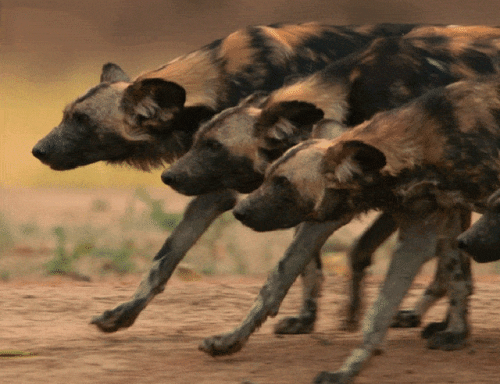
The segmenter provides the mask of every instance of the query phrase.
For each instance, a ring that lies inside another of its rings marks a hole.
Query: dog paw
[[[274,329],[274,334],[307,334],[311,333],[314,329],[315,319],[309,316],[298,316],[296,317],[287,317],[280,320],[276,325]]]
[[[436,349],[446,351],[450,351],[462,349],[467,345],[467,340],[468,332],[458,332],[440,331],[442,332],[437,332],[430,336],[427,343],[427,347],[430,349]]]
[[[319,375],[318,374],[314,380],[314,384],[346,384],[351,383],[351,378],[339,372],[329,372],[323,371]]]
[[[427,339],[431,338],[434,334],[445,331],[449,323],[445,322],[432,322],[427,325],[422,331],[421,336],[422,338]]]
[[[223,334],[207,338],[199,345],[198,349],[212,356],[220,356],[229,355],[237,352],[242,349],[245,343],[245,340],[241,340],[232,334]]]
[[[416,314],[413,310],[400,310],[394,317],[391,326],[393,328],[412,328],[420,326],[421,321],[420,316]]]
[[[140,301],[134,301],[122,304],[112,310],[107,310],[100,315],[92,318],[91,323],[95,325],[103,332],[110,333],[115,332],[122,328],[127,328],[132,325],[146,304],[145,299]]]

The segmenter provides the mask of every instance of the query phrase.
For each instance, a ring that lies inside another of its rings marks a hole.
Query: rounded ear
[[[386,158],[383,152],[379,150],[373,146],[364,142],[355,140],[345,142],[343,147],[344,151],[353,153],[353,159],[358,163],[361,168],[363,172],[376,172],[383,168],[386,164]]]
[[[125,92],[124,98],[126,97],[135,104],[138,104],[149,98],[155,102],[161,108],[177,107],[180,108],[184,105],[186,98],[186,93],[183,87],[176,83],[157,78],[151,78],[138,81],[135,82],[128,87]]]
[[[116,64],[112,63],[105,63],[102,68],[102,72],[100,78],[100,82],[107,82],[111,83],[123,81],[124,82],[130,82],[130,78],[127,75],[121,68],[121,67]]]
[[[302,137],[305,132],[308,137],[313,125],[323,118],[324,114],[322,110],[318,109],[314,104],[300,101],[289,101],[287,102],[281,102],[270,106],[263,109],[261,114],[255,125],[255,131],[258,136],[267,131],[267,136],[272,137],[278,140],[282,140],[294,136],[298,136]]]
[[[307,102],[294,100],[292,101],[281,102],[273,105],[266,109],[268,124],[271,125],[278,121],[281,118],[288,120],[297,127],[308,126],[314,124],[323,118],[324,112],[313,104]]]
[[[332,186],[338,183],[345,183],[351,181],[355,174],[360,175],[364,175],[380,171],[386,164],[386,157],[381,151],[371,145],[361,141],[355,140],[338,142],[328,148],[324,156],[322,164],[322,172],[326,178],[327,185]]]
[[[173,82],[166,81],[158,78],[146,79],[135,82],[126,88],[122,100],[122,107],[126,113],[132,116],[139,116],[145,119],[156,119],[166,121],[172,118],[174,114],[183,108],[185,102],[186,96],[184,88]]]

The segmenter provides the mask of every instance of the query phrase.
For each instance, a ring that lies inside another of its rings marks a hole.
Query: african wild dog
[[[405,34],[413,29],[415,25],[379,25],[363,27],[338,27],[308,23],[295,25],[256,26],[235,32],[224,39],[218,40],[188,55],[179,58],[158,69],[142,74],[133,81],[115,64],[104,65],[100,84],[66,107],[62,122],[33,148],[34,155],[55,170],[67,170],[95,162],[126,163],[140,169],[145,170],[172,162],[188,150],[199,124],[218,112],[237,103],[240,99],[258,90],[270,91],[282,86],[287,78],[309,74],[324,67],[327,63],[363,47],[378,36]],[[188,206],[183,219],[155,257],[151,270],[141,283],[132,299],[92,320],[102,331],[111,332],[130,326],[155,295],[162,292],[167,281],[178,263],[216,217],[233,207],[236,201],[234,192],[227,190],[198,197]],[[313,286],[305,292],[316,291],[316,278],[305,278]]]
[[[438,248],[447,245],[451,250],[442,254],[444,266],[450,280],[465,283],[469,271],[461,268],[461,254],[454,239],[462,230],[460,217],[468,210],[482,210],[490,194],[500,187],[500,76],[496,75],[475,80],[466,80],[433,90],[401,107],[377,114],[371,119],[346,132],[333,140],[313,140],[304,142],[291,149],[269,167],[263,185],[234,208],[235,215],[252,228],[270,230],[295,225],[302,220],[347,220],[368,210],[379,209],[392,213],[400,229],[397,247],[379,296],[365,319],[363,345],[354,351],[337,373],[324,372],[317,377],[316,383],[348,383],[361,369],[363,365],[380,347],[392,317],[422,264],[433,256]],[[267,284],[266,296],[260,299],[267,300],[266,306],[276,306],[273,300],[289,287],[296,276],[296,264],[290,268],[286,259],[280,263],[273,281]],[[467,314],[467,300],[449,303]],[[450,316],[448,326],[457,326],[457,319]],[[468,329],[457,330],[466,336]]]
[[[500,29],[492,28],[471,27],[459,29],[443,28],[448,33],[436,36],[436,29],[431,28],[428,36],[419,29],[401,38],[378,39],[365,49],[331,64],[323,70],[273,92],[269,97],[256,95],[214,117],[198,131],[191,150],[162,175],[163,181],[182,193],[194,195],[229,188],[248,194],[262,182],[262,175],[269,162],[280,156],[288,148],[309,137],[314,129],[316,135],[338,135],[346,128],[339,124],[325,123],[315,124],[324,116],[353,124],[369,117],[376,111],[389,109],[424,93],[428,90],[463,78],[498,71],[500,40],[488,39],[474,40],[466,36],[499,36]],[[345,326],[355,328],[359,314],[359,291],[365,268],[370,265],[372,252],[397,228],[391,216],[386,214],[381,216],[355,246],[350,256],[352,270],[351,295]],[[429,307],[446,293],[447,288],[440,265],[434,282],[428,289],[414,311],[404,311],[398,314],[395,326],[416,326]],[[254,328],[248,324],[260,324],[264,319],[251,318],[243,323],[241,335],[236,330],[226,338],[215,337],[205,340],[200,348],[211,354],[224,354],[234,350],[237,344],[240,348]],[[429,346],[435,348],[452,348],[453,341],[443,341],[441,333],[430,336],[437,325],[432,323],[424,335],[430,337]],[[338,227],[333,222],[331,228],[325,228],[329,235]],[[463,214],[464,228],[468,226],[469,218]],[[317,232],[318,239],[329,237]],[[470,31],[482,31],[475,35]],[[314,246],[321,249],[322,243]]]
[[[480,263],[496,261],[500,259],[500,190],[497,190],[488,200],[486,210],[478,221],[473,224],[469,229],[461,234],[457,239],[459,248],[464,250],[473,257],[474,260]]]
[[[142,74],[132,81],[117,65],[110,63],[104,66],[101,78],[101,83],[73,102],[65,109],[62,123],[34,147],[33,154],[43,162],[58,170],[70,169],[102,160],[112,163],[128,163],[140,169],[148,169],[174,161],[189,149],[193,135],[200,123],[220,111],[237,103],[242,98],[258,90],[271,91],[282,86],[286,78],[308,74],[320,69],[333,60],[353,52],[368,44],[374,38],[369,34],[361,34],[345,27],[334,27],[309,23],[296,25],[250,27],[233,33],[224,39],[218,40],[190,54],[174,60],[162,67]],[[99,130],[99,140],[82,140],[93,133],[91,127]],[[412,26],[401,26],[400,31],[412,30]],[[53,144],[57,140],[62,142],[58,145]]]
[[[196,195],[229,188],[246,193],[261,182],[261,175],[271,160],[275,160],[287,149],[310,136],[313,125],[323,118],[334,119],[350,127],[360,123],[379,111],[396,107],[429,90],[464,78],[497,72],[500,60],[500,28],[476,27],[437,28],[423,27],[414,30],[401,38],[379,38],[367,47],[332,63],[322,70],[276,90],[267,97],[254,95],[236,107],[226,110],[203,127],[196,135],[196,141],[187,155],[162,174],[164,182],[185,195]],[[249,131],[249,126],[254,126],[254,132]],[[260,151],[254,151],[257,144]]]

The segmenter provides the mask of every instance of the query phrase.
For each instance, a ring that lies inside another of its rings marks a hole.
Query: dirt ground
[[[90,282],[75,281],[65,277],[45,277],[42,273],[14,277],[0,283],[0,383],[209,383],[265,384],[284,383],[310,383],[319,371],[337,369],[349,354],[361,341],[361,332],[347,333],[339,330],[342,309],[347,300],[347,276],[329,271],[327,275],[316,328],[312,335],[276,337],[272,331],[277,319],[269,319],[240,352],[232,356],[213,358],[199,351],[197,347],[204,337],[230,330],[244,317],[265,279],[265,274],[248,276],[215,275],[188,282],[174,275],[164,293],[155,298],[131,328],[112,334],[104,334],[88,323],[92,317],[128,299],[133,293],[141,278],[141,274],[93,276]],[[475,263],[475,292],[471,301],[472,334],[468,346],[461,351],[447,352],[427,350],[419,329],[389,330],[384,354],[374,357],[355,383],[498,383],[500,352],[500,276],[479,270]],[[96,197],[109,198],[112,204],[105,219],[96,214],[100,221],[109,220],[110,225],[125,207],[129,192],[121,191],[0,189],[0,210],[10,218],[15,218],[22,224],[28,217],[41,225],[56,225],[61,219],[68,223],[78,220]],[[292,287],[277,317],[295,314],[300,305],[301,287],[299,281]],[[403,306],[410,307],[430,281],[431,273],[424,273],[415,283]],[[365,306],[373,301],[383,274],[373,272],[366,282]],[[152,192],[156,197],[165,194],[169,209],[181,211],[188,200],[162,190]],[[426,316],[425,322],[442,320],[446,309],[444,300]],[[22,351],[29,354],[22,357],[9,357],[9,351]],[[29,263],[37,255],[29,254],[17,256]],[[261,235],[255,234],[246,241],[256,243]]]
[[[264,278],[224,276],[208,278],[195,282],[185,282],[174,278],[165,292],[154,300],[130,329],[113,334],[104,334],[88,324],[91,317],[128,299],[138,282],[137,278],[110,279],[93,283],[75,282],[60,278],[52,278],[41,281],[18,281],[1,284],[0,346],[4,350],[23,350],[33,356],[0,359],[0,374],[2,383],[255,383],[310,383],[318,371],[337,368],[362,338],[359,332],[348,334],[338,330],[339,312],[345,300],[345,279],[328,275],[320,310],[320,318],[314,334],[279,337],[272,335],[272,326],[276,320],[272,318],[251,338],[245,348],[233,356],[213,358],[198,351],[197,347],[203,337],[225,331],[237,324],[251,304]],[[498,383],[500,352],[500,277],[482,276],[477,283],[471,306],[472,337],[466,349],[453,352],[427,350],[418,329],[390,330],[384,354],[376,357],[357,379],[356,383]],[[293,314],[299,305],[300,288],[297,284],[292,289],[278,316]],[[426,280],[421,278],[412,291],[411,300],[424,290]],[[377,278],[372,278],[367,287],[369,301],[376,292]],[[425,320],[439,320],[444,310],[443,303]]]

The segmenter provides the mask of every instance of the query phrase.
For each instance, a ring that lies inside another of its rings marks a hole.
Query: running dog
[[[397,247],[386,278],[376,301],[365,318],[363,344],[353,352],[338,372],[323,372],[316,378],[315,383],[348,383],[361,370],[363,366],[380,347],[392,318],[422,264],[436,254],[436,250],[446,244],[450,249],[442,254],[449,281],[453,281],[465,291],[469,272],[462,268],[461,253],[455,238],[463,230],[460,217],[469,210],[483,211],[488,198],[500,185],[500,75],[474,80],[461,81],[429,92],[404,106],[379,114],[332,140],[313,140],[304,142],[289,150],[269,167],[263,185],[234,208],[234,215],[245,224],[257,230],[270,230],[294,226],[305,220],[326,220],[345,221],[374,208],[392,213],[400,229]],[[274,300],[281,297],[296,277],[295,264],[284,258],[266,285],[266,295],[261,297],[264,308],[276,306]],[[447,336],[464,338],[468,332],[459,318],[450,317],[448,321]],[[461,313],[461,317],[467,316],[467,299],[458,302],[451,299],[450,305],[458,309],[448,314]]]
[[[195,195],[231,188],[243,193],[249,193],[261,184],[263,175],[269,163],[278,157],[287,149],[313,135],[317,137],[334,137],[347,129],[338,120],[353,124],[369,117],[377,111],[391,109],[440,85],[448,84],[462,78],[479,76],[486,73],[495,73],[498,69],[500,40],[489,38],[498,35],[499,29],[482,27],[448,28],[424,28],[415,30],[401,38],[389,38],[377,39],[367,48],[329,65],[325,69],[274,92],[269,96],[256,94],[235,107],[226,110],[204,125],[195,136],[194,144],[188,153],[162,174],[163,181],[181,193]],[[352,268],[351,294],[345,327],[351,329],[356,327],[359,314],[360,299],[359,291],[365,268],[370,265],[372,253],[397,227],[390,214],[383,214],[353,248],[349,258]],[[403,311],[398,314],[393,326],[418,326],[422,317],[431,305],[446,294],[449,282],[444,279],[445,273],[440,263],[435,279],[413,311]],[[242,346],[254,328],[265,319],[250,316],[228,337],[214,337],[205,340],[199,348],[212,355],[226,354]],[[431,348],[454,349],[463,345],[461,338],[444,338],[437,331],[447,329],[445,324],[432,323],[424,332]],[[470,216],[464,213],[461,217],[463,230],[469,226]],[[317,239],[327,239],[328,235],[316,233]],[[315,243],[308,239],[319,250],[324,243]],[[463,258],[465,265],[469,269],[469,258]],[[335,120],[318,123],[324,117]],[[333,222],[328,234],[336,230]],[[469,281],[467,295],[473,291]],[[307,167],[301,171],[309,172]],[[458,291],[452,288],[451,293]]]
[[[239,100],[257,91],[271,91],[283,86],[288,79],[307,75],[323,68],[330,62],[362,48],[379,36],[401,35],[415,29],[416,25],[394,25],[388,24],[354,27],[339,27],[307,23],[294,25],[253,26],[235,32],[183,57],[178,58],[159,68],[142,74],[133,80],[117,65],[111,63],[104,65],[99,84],[67,106],[64,111],[62,122],[34,146],[32,154],[55,170],[67,170],[99,161],[131,165],[141,170],[148,170],[176,160],[190,148],[193,136],[201,123],[224,109],[237,104]],[[155,257],[150,272],[141,283],[132,299],[93,319],[92,323],[105,332],[113,332],[132,325],[139,314],[156,295],[164,290],[165,285],[177,265],[197,240],[217,217],[234,206],[236,199],[234,191],[225,190],[196,198],[190,203],[181,222]],[[306,288],[306,292],[316,292],[317,278],[306,278],[304,282],[313,284],[312,288]]]

